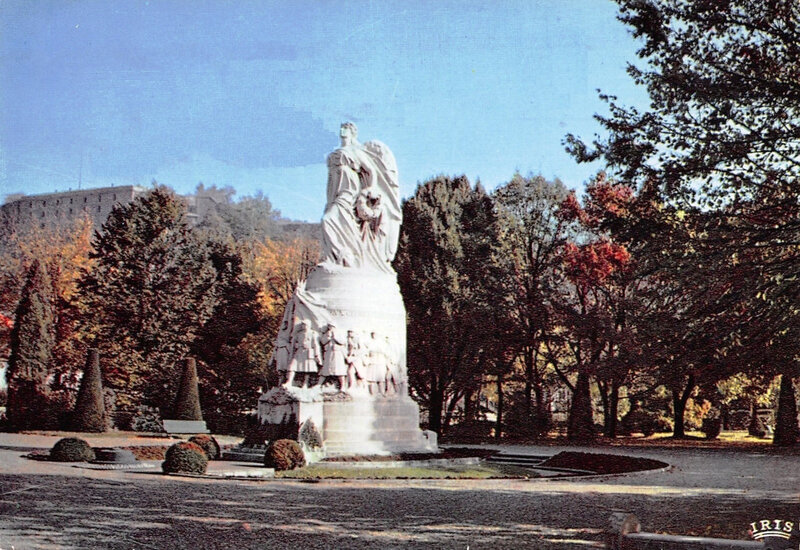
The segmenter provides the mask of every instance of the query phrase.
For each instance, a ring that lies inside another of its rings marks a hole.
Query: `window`
[[[47,203],[47,202],[43,200],[42,202],[42,206],[45,207],[46,207]]]
[[[73,204],[73,198],[70,198],[70,204]]]
[[[98,195],[98,202],[101,202],[102,200],[102,195]]]
[[[45,213],[43,210],[40,214],[40,217],[45,217]]]
[[[99,204],[97,207],[97,212],[101,212],[101,207]]]
[[[115,192],[113,195],[113,201],[116,201],[117,200],[117,196]]]
[[[88,199],[87,197],[84,197],[83,200],[84,203],[86,203]]]
[[[71,208],[69,208],[69,214],[72,215],[73,213],[73,209]]]

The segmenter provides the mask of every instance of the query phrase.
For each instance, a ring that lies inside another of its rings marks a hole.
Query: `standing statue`
[[[340,128],[340,144],[327,158],[328,172],[326,202],[321,224],[322,259],[296,287],[286,306],[276,344],[273,361],[279,370],[287,370],[283,387],[272,388],[259,397],[258,419],[273,437],[299,437],[309,422],[321,430],[324,452],[329,454],[366,455],[400,452],[437,452],[436,439],[419,429],[419,406],[409,397],[406,364],[406,310],[392,263],[398,247],[401,219],[398,172],[394,156],[387,146],[378,141],[357,142],[358,132],[354,123],[343,123]],[[339,391],[327,391],[329,378],[337,378]],[[302,387],[295,387],[297,374],[303,374]]]
[[[346,349],[345,350],[346,342],[337,335],[336,328],[333,323],[329,323],[320,340],[323,351],[323,366],[319,373],[319,377],[318,386],[322,386],[328,377],[333,377],[338,379],[340,391],[346,391],[345,379],[347,374],[347,366],[345,361]]]
[[[322,219],[322,261],[353,268],[371,268],[393,273],[391,263],[396,253],[402,216],[400,203],[397,165],[393,155],[386,145],[378,141],[370,141],[363,145],[357,141],[357,127],[349,122],[340,125],[341,146],[329,155],[327,161],[328,168],[327,203]]]
[[[308,321],[303,321],[295,326],[292,341],[292,357],[288,366],[288,376],[284,386],[288,387],[293,385],[295,374],[300,373],[304,374],[303,388],[309,387],[309,375],[318,372],[319,365],[322,361],[322,357],[317,332],[313,329]]]
[[[363,387],[365,376],[361,354],[361,349],[360,342],[353,330],[347,330],[347,351],[346,362],[348,369],[348,388],[351,390],[356,387]]]

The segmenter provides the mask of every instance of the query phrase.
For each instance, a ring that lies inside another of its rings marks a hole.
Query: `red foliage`
[[[630,187],[624,184],[610,182],[600,175],[595,182],[587,186],[587,193],[589,200],[586,207],[588,217],[599,221],[600,219],[608,216],[609,214],[615,217],[623,217],[627,215],[634,198],[634,192]]]
[[[615,272],[626,269],[630,260],[630,254],[623,246],[604,240],[579,246],[570,242],[563,247],[562,255],[568,277],[576,284],[585,287],[601,284]]]
[[[561,203],[556,214],[558,218],[564,221],[576,221],[584,225],[588,225],[590,222],[588,214],[581,206],[577,198],[575,191],[573,189]]]
[[[0,329],[12,329],[14,324],[14,322],[11,318],[0,313]]]

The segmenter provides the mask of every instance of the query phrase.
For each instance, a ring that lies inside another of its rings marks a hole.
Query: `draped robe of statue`
[[[322,220],[322,243],[323,261],[349,267],[375,269],[394,274],[391,264],[397,250],[401,212],[397,166],[393,155],[387,146],[377,141],[371,141],[362,146],[356,142],[339,148],[329,155],[327,162],[328,166],[327,204]]]

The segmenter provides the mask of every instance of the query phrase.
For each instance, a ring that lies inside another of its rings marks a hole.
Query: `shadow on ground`
[[[602,547],[602,531],[611,512],[620,509],[637,513],[645,527],[669,532],[720,535],[723,531],[744,536],[748,523],[768,512],[775,517],[794,515],[797,504],[731,496],[631,495],[616,493],[552,490],[515,490],[507,485],[470,491],[468,484],[452,484],[365,486],[339,482],[314,484],[295,482],[199,482],[132,475],[123,482],[75,477],[0,475],[0,548],[198,548],[468,548],[575,548]]]

